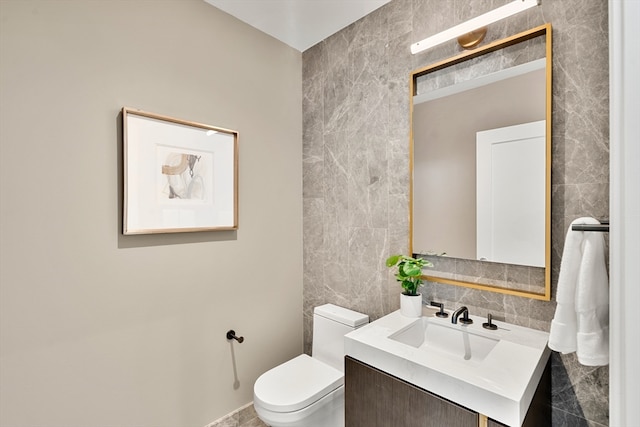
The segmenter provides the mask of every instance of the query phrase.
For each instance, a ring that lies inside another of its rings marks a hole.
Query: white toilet
[[[254,406],[259,418],[267,424],[274,427],[344,427],[344,335],[368,323],[369,316],[330,304],[314,308],[312,357],[302,354],[262,374],[256,381],[254,388]]]

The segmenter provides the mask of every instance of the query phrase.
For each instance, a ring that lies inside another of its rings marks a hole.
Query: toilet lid
[[[340,387],[344,382],[344,376],[342,372],[307,355],[303,354],[266,372],[259,377],[254,386],[254,403],[266,409],[276,412],[292,412],[303,408],[318,400],[332,391]]]

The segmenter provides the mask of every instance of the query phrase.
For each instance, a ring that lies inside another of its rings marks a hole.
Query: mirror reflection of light
[[[206,132],[206,136],[211,136],[218,133],[217,131],[211,130],[207,130]]]

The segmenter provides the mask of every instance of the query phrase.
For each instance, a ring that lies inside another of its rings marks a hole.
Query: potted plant
[[[404,291],[401,295],[401,313],[406,316],[411,317],[420,317],[422,314],[422,298],[417,289],[422,285],[422,269],[425,267],[432,267],[433,265],[430,261],[420,258],[415,258],[403,255],[393,255],[386,260],[386,266],[390,268],[397,267],[396,279],[399,281]]]

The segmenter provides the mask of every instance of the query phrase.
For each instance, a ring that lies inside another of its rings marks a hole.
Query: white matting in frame
[[[124,107],[122,111],[123,115],[124,198],[123,234],[143,234],[224,230],[237,230],[237,132],[203,124],[176,119]]]

